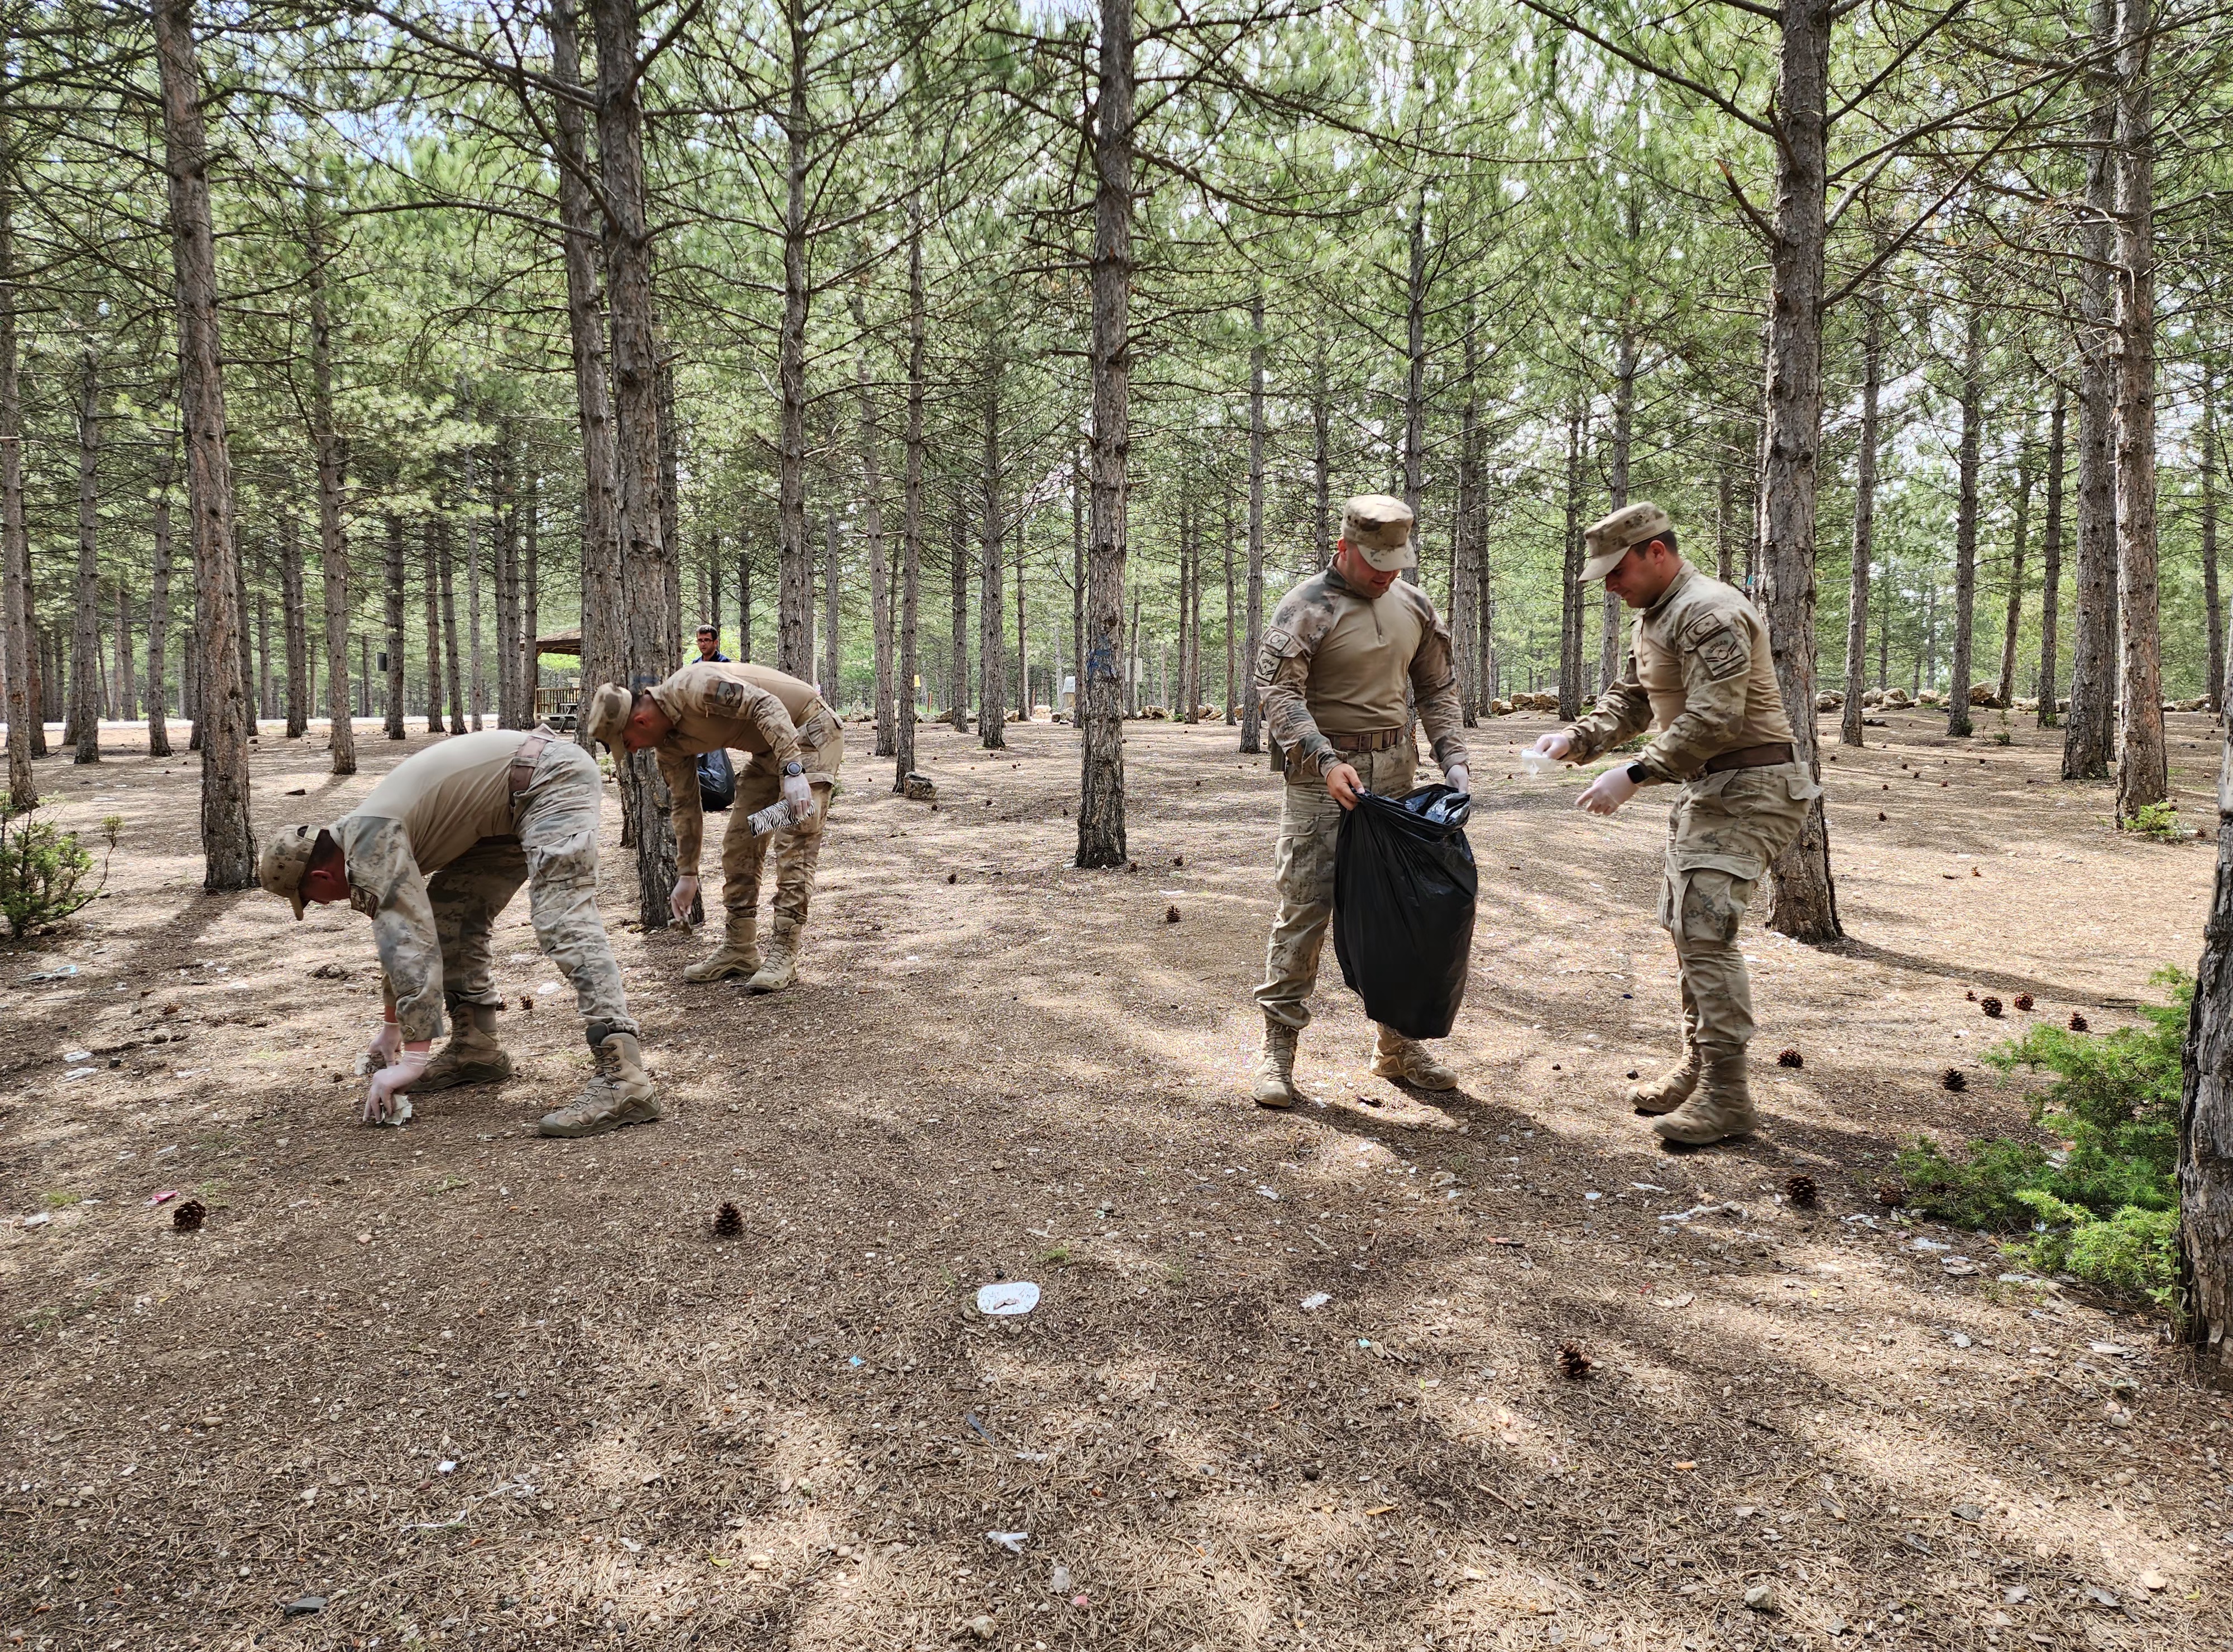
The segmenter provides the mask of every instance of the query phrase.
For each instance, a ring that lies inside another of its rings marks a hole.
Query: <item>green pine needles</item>
[[[88,887],[87,877],[94,869],[94,858],[76,834],[36,817],[37,805],[17,812],[0,804],[0,922],[5,922],[9,939],[19,940],[55,927],[95,899],[104,887],[108,864],[124,823],[121,816],[107,815],[101,823],[107,849],[101,858],[100,879]]]
[[[2182,1051],[2194,982],[2184,972],[2165,968],[2153,979],[2170,991],[2168,1003],[2143,1007],[2144,1024],[2095,1036],[2041,1025],[1985,1056],[2005,1072],[2021,1067],[2053,1073],[2055,1082],[2029,1102],[2034,1123],[2064,1143],[2052,1149],[2002,1137],[1972,1141],[1958,1158],[1921,1137],[1903,1147],[1897,1161],[1910,1206],[1968,1228],[2015,1235],[2002,1245],[2012,1261],[2042,1273],[2066,1274],[2110,1296],[2168,1305],[2175,1275],[2178,1220],[2177,1128],[2182,1087]]]

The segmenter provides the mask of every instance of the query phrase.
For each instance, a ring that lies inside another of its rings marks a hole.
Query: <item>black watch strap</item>
[[[1650,784],[1653,777],[1650,771],[1640,762],[1633,762],[1626,766],[1625,774],[1631,783],[1639,785]]]
[[[783,772],[785,777],[795,777],[802,775],[804,771],[803,762],[795,758],[784,764]]]

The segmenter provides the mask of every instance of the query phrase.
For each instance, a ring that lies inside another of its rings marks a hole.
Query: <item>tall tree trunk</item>
[[[1334,553],[1336,537],[1331,520],[1331,396],[1327,376],[1326,341],[1323,328],[1315,334],[1315,358],[1311,392],[1313,433],[1313,474],[1315,569],[1330,567]],[[1257,308],[1252,311],[1259,337],[1257,359],[1260,359],[1260,292]],[[1252,677],[1257,634],[1252,627],[1250,657]],[[1257,749],[1244,745],[1244,751]]]
[[[433,514],[426,520],[421,556],[421,574],[426,646],[425,658],[426,713],[428,734],[443,733],[443,665],[439,566],[448,562],[449,524],[438,500]]]
[[[1241,690],[1244,699],[1239,751],[1247,755],[1262,751],[1262,716],[1255,666],[1262,644],[1266,590],[1264,526],[1266,478],[1265,322],[1263,294],[1260,287],[1251,299],[1249,434],[1245,669]],[[1325,533],[1330,479],[1328,472],[1327,393],[1322,370],[1312,388],[1317,446],[1318,533],[1322,541]],[[1331,550],[1321,544],[1321,556],[1330,561]],[[1318,346],[1322,369],[1324,345],[1322,334]]]
[[[1122,697],[1116,670],[1121,654],[1128,508],[1130,328],[1129,296],[1132,270],[1134,101],[1133,0],[1101,0],[1097,96],[1091,122],[1096,185],[1091,286],[1092,493],[1088,576],[1086,649],[1082,671],[1081,785],[1076,863],[1080,868],[1121,866],[1127,862]]]
[[[151,758],[173,755],[167,727],[169,708],[167,651],[173,565],[171,486],[173,483],[173,452],[166,432],[163,438],[152,509],[153,551],[146,654],[148,746]]]
[[[115,694],[113,712],[118,721],[133,721],[138,710],[132,642],[132,611],[127,582],[120,575],[115,582],[116,603],[115,640]]]
[[[894,742],[895,791],[903,790],[906,775],[915,767],[915,686],[918,677],[918,630],[922,526],[926,324],[926,302],[921,259],[921,206],[912,198],[908,209],[908,386],[902,503],[902,539],[898,646],[898,689],[907,704],[898,710]]]
[[[216,301],[216,267],[201,90],[192,34],[192,0],[156,0],[153,9],[155,50],[160,86],[179,339],[179,401],[186,451],[205,712],[200,821],[208,891],[245,889],[256,884],[257,852],[250,811],[246,690],[235,644],[242,621],[236,603],[238,563]]]
[[[1409,263],[1406,290],[1406,350],[1407,369],[1403,455],[1404,500],[1416,519],[1419,510],[1423,472],[1424,400],[1426,359],[1424,315],[1427,283],[1425,227],[1426,192],[1423,185],[1416,198],[1409,233]],[[1416,582],[1416,569],[1408,575]]]
[[[1880,285],[1872,282],[1863,297],[1862,415],[1856,462],[1856,487],[1845,659],[1845,701],[1841,710],[1840,744],[1857,748],[1864,745],[1864,700],[1866,676],[1867,616],[1872,579],[1872,555],[1883,354],[1883,308]]]
[[[1581,654],[1585,594],[1579,578],[1585,562],[1582,542],[1581,511],[1583,416],[1579,402],[1568,414],[1565,486],[1559,688],[1559,716],[1570,721],[1580,714],[1582,658]]]
[[[12,211],[15,191],[15,158],[12,123],[3,105],[0,107],[0,621],[5,621],[0,666],[5,674],[10,808],[21,812],[36,806],[37,790],[32,765],[34,725],[41,725],[42,709],[36,694],[22,454],[23,430],[16,320],[18,297],[13,262]]]
[[[255,596],[257,699],[259,719],[277,716],[277,698],[275,693],[271,658],[269,591],[260,588]]]
[[[2179,1266],[2174,1324],[2194,1352],[2197,1377],[2216,1388],[2233,1387],[2233,725],[2221,727],[2217,851],[2211,907],[2205,925],[2184,1052],[2184,1076],[2178,1147]]]
[[[896,751],[892,606],[889,561],[882,519],[880,443],[870,387],[865,302],[857,293],[852,301],[855,325],[861,336],[856,367],[863,479],[862,525],[868,542],[872,633],[875,733],[873,756],[889,757]]]
[[[1817,491],[1821,422],[1821,333],[1826,219],[1826,87],[1833,13],[1831,0],[1781,0],[1782,27],[1777,107],[1780,136],[1770,257],[1772,270],[1758,539],[1764,575],[1762,601],[1781,696],[1794,728],[1795,760],[1819,775],[1814,711]],[[1774,864],[1768,926],[1795,939],[1819,944],[1840,937],[1824,810],[1817,798],[1797,839]]]
[[[618,447],[601,302],[596,185],[589,166],[586,108],[576,97],[557,96],[553,118],[570,348],[583,459],[581,564],[582,687],[585,693],[602,682],[628,682]],[[574,0],[550,0],[548,13],[554,79],[567,88],[581,86],[580,24]]]
[[[386,701],[384,733],[388,739],[401,740],[408,737],[405,721],[405,584],[406,577],[404,524],[400,514],[391,510],[384,513],[385,544],[384,569]]]
[[[835,709],[842,698],[842,653],[839,607],[840,559],[840,530],[837,511],[833,507],[824,517],[824,555],[822,561],[824,615],[823,660],[820,684],[825,702]]]
[[[737,563],[737,581],[739,660],[749,663],[752,658],[752,563],[749,533],[739,531]]]
[[[1237,700],[1240,693],[1236,599],[1236,562],[1229,491],[1221,489],[1224,502],[1221,538],[1225,602],[1225,667],[1224,719],[1228,726],[1236,726],[1240,719]]]
[[[1004,361],[994,341],[988,339],[984,398],[980,475],[981,506],[979,608],[980,628],[978,720],[980,745],[986,749],[1004,748],[1006,707],[1002,589],[1002,503],[1001,396]]]
[[[469,699],[470,724],[473,732],[481,732],[487,698],[481,636],[481,546],[484,524],[477,498],[472,514],[467,517],[466,555],[468,594]]]
[[[778,352],[778,669],[803,678],[812,672],[811,640],[811,563],[804,505],[805,449],[805,333],[809,317],[807,189],[813,134],[807,92],[810,39],[804,0],[784,0],[789,49],[789,95],[783,124],[787,146],[782,252],[784,289]]]
[[[2121,626],[2119,821],[2127,823],[2168,797],[2167,752],[2163,717],[2157,531],[2155,258],[2152,231],[2154,158],[2151,83],[2155,0],[2119,0],[2119,25],[2117,315],[2119,345],[2117,377],[2116,485]]]
[[[655,394],[658,424],[657,453],[659,513],[665,578],[666,609],[664,632],[673,640],[674,659],[679,659],[687,645],[681,632],[680,581],[682,543],[679,520],[680,423],[676,406],[672,354],[665,347],[663,327],[658,324],[655,314],[651,333],[656,352]],[[656,668],[662,673],[671,667],[664,660]],[[700,613],[711,614],[701,603]]]
[[[592,0],[598,76],[596,133],[611,336],[624,589],[640,595],[625,605],[625,667],[630,674],[664,674],[680,656],[673,546],[665,542],[658,348],[651,275],[651,234],[647,218],[642,139],[641,76],[634,0]],[[667,795],[648,749],[616,765],[636,854],[640,920],[647,929],[663,927],[676,868]]]
[[[2216,475],[2218,459],[2214,370],[2205,363],[2202,379],[2202,420],[2200,457],[2199,537],[2204,581],[2208,655],[2208,704],[2214,715],[2222,712],[2224,703],[2225,648],[2224,618],[2220,599],[2217,549],[2218,514]]]
[[[967,543],[967,517],[958,496],[960,485],[957,479],[955,498],[950,514],[949,564],[951,589],[950,663],[948,685],[951,699],[949,722],[957,732],[967,732],[969,705],[967,613],[967,572],[970,560]]]
[[[2003,711],[2013,706],[2024,574],[2028,549],[2034,458],[2031,415],[2027,414],[2019,442],[2017,491],[2011,537],[2008,588],[2002,634],[2002,655],[1995,696]]]
[[[1955,629],[1948,709],[1948,734],[1963,738],[1972,734],[1971,697],[1984,361],[1982,302],[1973,296],[1969,308],[1960,396],[1961,426],[1957,463],[1957,510],[1956,527]]]
[[[454,589],[453,528],[446,516],[439,520],[439,530],[435,542],[438,567],[443,647],[442,666],[446,685],[448,732],[454,736],[468,732],[464,712],[462,675]]]
[[[2066,403],[2063,387],[2058,384],[2051,418],[2047,458],[2047,516],[2042,546],[2042,595],[2041,648],[2037,689],[2039,727],[2052,728],[2058,725],[2058,634],[2063,530],[2064,486],[2066,469]]]
[[[282,508],[279,527],[282,618],[285,679],[285,732],[287,738],[302,738],[307,732],[309,702],[309,646],[304,574],[299,527],[291,508]]]
[[[181,650],[182,713],[189,722],[188,751],[199,752],[203,749],[205,731],[202,719],[201,661],[204,647],[196,626],[190,624],[186,628]],[[197,599],[194,616],[199,619],[200,607]],[[190,514],[189,527],[192,525]]]
[[[97,462],[100,436],[100,399],[97,355],[88,335],[81,343],[77,413],[78,500],[78,535],[71,688],[71,716],[75,729],[75,763],[82,764],[100,762],[99,729],[101,710],[101,664],[99,611],[98,517]]]
[[[348,648],[354,606],[351,570],[343,523],[344,453],[334,413],[332,374],[332,324],[327,293],[322,198],[313,192],[304,200],[312,375],[311,433],[316,473],[327,668],[327,702],[330,725],[329,745],[332,774],[343,777],[356,772]]]
[[[1070,718],[1075,725],[1082,707],[1084,621],[1086,514],[1089,486],[1086,457],[1083,446],[1073,446],[1071,460],[1071,566],[1072,665],[1074,676]]]
[[[1183,493],[1180,501],[1179,554],[1175,596],[1178,617],[1178,692],[1172,706],[1174,719],[1183,724],[1195,722],[1195,697],[1190,675],[1192,617],[1190,604],[1194,595],[1193,560],[1198,554],[1198,524],[1191,499]]]
[[[498,727],[528,728],[533,720],[523,697],[525,691],[525,658],[520,625],[519,502],[518,486],[517,432],[511,419],[501,420],[492,478],[492,498],[490,501],[492,566],[496,626],[496,660]]]
[[[536,700],[540,689],[540,652],[539,476],[531,466],[526,476],[521,505],[524,534],[518,649],[519,705],[523,726],[533,727],[543,722]]]
[[[1616,341],[1611,454],[1608,477],[1611,509],[1618,510],[1629,503],[1636,387],[1638,367],[1637,343],[1633,332],[1624,326]],[[1620,600],[1607,589],[1603,598],[1598,668],[1599,694],[1618,679],[1623,667],[1621,607]]]
[[[2090,0],[2093,62],[2085,78],[2092,102],[2085,138],[2087,172],[2080,231],[2078,481],[2074,653],[2062,768],[2065,780],[2107,778],[2115,741],[2113,701],[2117,667],[2117,501],[2111,447],[2115,378],[2113,358],[2117,107],[2115,64],[2117,0]]]
[[[1734,486],[1733,463],[1726,443],[1716,447],[1715,576],[1723,583],[1732,583],[1735,576],[1733,555]]]
[[[1014,550],[1015,596],[1018,647],[1017,659],[1018,674],[1017,708],[1019,721],[1030,721],[1034,703],[1031,689],[1031,667],[1029,662],[1026,624],[1025,559],[1027,536],[1019,524]]]
[[[1462,724],[1467,727],[1476,726],[1484,704],[1479,666],[1481,624],[1481,586],[1479,516],[1481,484],[1479,354],[1474,303],[1468,299],[1463,312],[1463,352],[1464,399],[1461,408],[1457,504],[1454,524],[1451,616],[1461,693]]]

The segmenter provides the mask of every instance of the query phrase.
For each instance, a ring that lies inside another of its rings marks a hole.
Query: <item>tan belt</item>
[[[1354,752],[1372,752],[1391,749],[1403,742],[1408,737],[1409,728],[1394,728],[1356,733],[1327,733],[1325,737],[1336,750]]]
[[[1709,760],[1703,764],[1702,772],[1715,773],[1735,770],[1773,766],[1794,761],[1794,747],[1789,742],[1764,744],[1722,753]]]
[[[515,799],[530,787],[536,765],[542,753],[556,737],[552,732],[546,729],[538,729],[529,736],[517,751],[509,771],[509,790]]]

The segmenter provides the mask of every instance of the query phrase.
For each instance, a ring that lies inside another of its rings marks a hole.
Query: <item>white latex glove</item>
[[[1531,749],[1545,757],[1556,761],[1562,761],[1567,758],[1574,749],[1574,743],[1571,736],[1564,731],[1553,731],[1539,738]]]
[[[393,1063],[373,1074],[367,1088],[363,1110],[364,1122],[374,1125],[386,1122],[395,1106],[426,1069],[429,1057],[428,1047],[423,1044],[415,1048],[407,1046],[401,1050]]]
[[[676,923],[687,926],[693,906],[699,898],[700,885],[699,875],[693,874],[683,874],[677,878],[670,895],[670,910]]]
[[[1596,777],[1577,799],[1578,807],[1594,814],[1610,816],[1639,790],[1638,784],[1630,778],[1624,764],[1606,771]]]
[[[374,1038],[368,1047],[363,1070],[367,1072],[377,1071],[394,1063],[402,1051],[403,1044],[399,1024],[383,1020],[378,1026]]]
[[[808,818],[813,809],[811,784],[804,775],[785,775],[782,781],[781,797],[791,808],[792,823],[796,824]]]
[[[1464,764],[1455,764],[1444,769],[1444,783],[1458,792],[1469,793],[1470,788],[1468,766]]]

